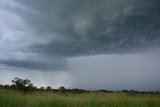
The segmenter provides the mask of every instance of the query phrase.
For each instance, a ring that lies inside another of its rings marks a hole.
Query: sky
[[[37,87],[45,86],[43,87],[50,86],[53,88],[57,88],[61,86],[64,86],[68,88],[80,88],[93,90],[96,89],[117,90],[121,90],[125,89],[130,90],[132,89],[137,90],[146,90],[144,91],[160,90],[160,77],[159,79],[160,71],[160,0],[66,0],[0,0],[0,84],[11,84],[11,80],[15,77],[30,79]]]

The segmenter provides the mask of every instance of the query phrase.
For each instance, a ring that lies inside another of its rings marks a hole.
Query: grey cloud
[[[100,89],[117,90],[121,90],[125,89],[132,90],[132,89],[137,90],[152,90],[152,91],[156,90],[160,90],[159,75],[160,74],[159,69],[160,69],[159,64],[160,60],[159,53],[158,51],[155,55],[155,51],[150,53],[123,55],[117,55],[113,54],[103,55],[98,55],[87,57],[76,57],[68,59],[68,66],[70,70],[70,73],[73,78],[74,82],[72,86],[72,87],[77,88],[77,87],[81,88],[90,89]]]
[[[39,62],[41,61],[26,60],[0,60],[0,63],[5,65],[9,67],[21,68],[31,70],[38,70],[47,71],[45,72],[50,71],[54,71],[52,70],[56,71],[60,71],[64,70],[65,66],[64,68],[65,64],[64,61],[58,61],[60,62],[56,61],[52,61],[52,62],[47,61],[43,61]]]
[[[2,9],[10,13],[14,13],[14,15],[19,18],[17,19],[12,21],[17,22],[14,24],[10,23],[5,25],[12,25],[13,30],[22,33],[18,33],[19,36],[15,36],[13,40],[16,42],[6,43],[8,41],[3,41],[2,44],[8,44],[9,50],[8,48],[7,52],[18,51],[25,53],[36,53],[38,57],[31,57],[35,60],[29,60],[30,64],[27,59],[31,59],[29,56],[24,59],[21,66],[35,65],[35,68],[42,64],[36,64],[41,63],[41,59],[47,58],[42,65],[47,66],[43,68],[48,68],[48,65],[53,66],[50,68],[55,68],[57,62],[60,63],[59,69],[63,68],[65,58],[79,56],[87,56],[100,54],[117,53],[115,54],[138,52],[149,49],[153,47],[159,47],[160,39],[160,10],[160,4],[158,0],[92,0],[33,0],[15,0],[13,1],[6,2],[6,5],[0,5]],[[0,58],[2,63],[7,63],[13,66],[17,66],[19,62],[17,59],[5,61]],[[19,19],[21,26],[17,26]],[[21,47],[17,46],[21,42]],[[9,23],[9,19],[5,21]],[[3,45],[1,48],[4,49]],[[14,51],[13,47],[16,49]],[[8,63],[11,61],[13,63]]]
[[[44,36],[53,36],[52,40],[47,44],[36,43],[29,47],[33,51],[41,52],[45,54],[51,54],[70,57],[75,56],[88,55],[108,53],[118,53],[122,51],[125,53],[125,50],[132,50],[136,48],[142,48],[148,46],[159,46],[160,38],[160,23],[159,25],[160,17],[160,4],[158,0],[123,0],[103,0],[99,1],[95,0],[94,1],[88,0],[79,1],[71,0],[67,1],[49,0],[45,1],[15,0],[20,4],[35,11],[35,14],[28,13],[22,14],[23,11],[18,13],[26,22],[33,30],[35,35],[36,35],[40,38]]]

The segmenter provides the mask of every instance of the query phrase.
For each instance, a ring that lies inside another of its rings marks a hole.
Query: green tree
[[[63,86],[59,87],[59,90],[65,90],[65,88],[66,87]]]
[[[42,91],[44,91],[46,89],[43,87],[38,88]]]
[[[58,92],[61,93],[65,92],[66,88],[63,86],[62,86],[58,88]]]
[[[30,80],[26,79],[21,79],[17,77],[13,79],[12,82],[13,84],[16,88],[17,89],[22,91],[27,92],[33,91],[34,87]]]
[[[49,86],[45,89],[50,90],[51,90],[53,89]]]

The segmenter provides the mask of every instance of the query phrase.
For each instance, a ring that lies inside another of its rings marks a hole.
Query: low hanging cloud
[[[62,70],[65,66],[65,59],[67,58],[79,56],[88,56],[102,54],[122,54],[135,53],[151,49],[152,48],[159,48],[160,44],[160,4],[159,0],[91,0],[60,0],[15,0],[3,0],[0,4],[0,12],[1,20],[0,22],[2,29],[0,36],[0,51],[1,49],[0,58],[0,63],[18,67],[27,68],[40,69],[45,68],[45,70],[49,69],[58,70]]]

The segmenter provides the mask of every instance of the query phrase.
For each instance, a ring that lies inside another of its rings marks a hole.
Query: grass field
[[[43,92],[39,92],[29,93],[25,94],[17,91],[8,90],[4,89],[0,89],[0,107],[160,107],[160,94],[137,94],[117,93],[89,93],[81,94],[63,93]]]

